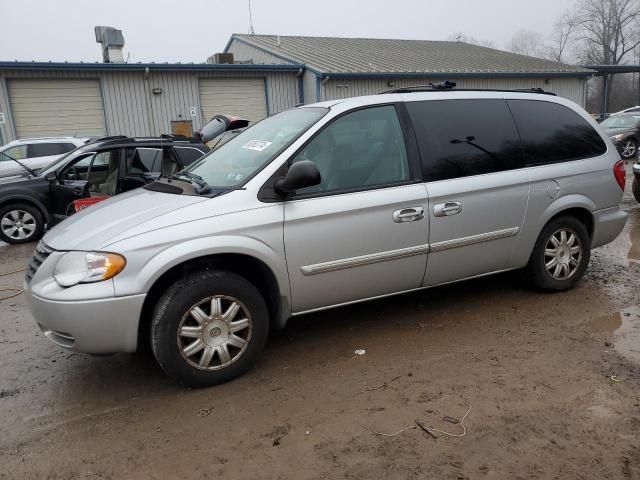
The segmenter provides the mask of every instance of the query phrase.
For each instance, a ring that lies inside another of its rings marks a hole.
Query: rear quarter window
[[[598,156],[604,154],[607,149],[605,142],[591,125],[582,117],[566,106],[551,102],[536,100],[507,100],[518,127],[522,141],[524,160],[528,166],[535,166],[569,161]]]

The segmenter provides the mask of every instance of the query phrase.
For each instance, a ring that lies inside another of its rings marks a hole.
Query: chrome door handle
[[[424,218],[424,208],[420,207],[410,207],[394,211],[392,216],[394,223],[403,223],[421,220]]]
[[[434,216],[439,217],[456,215],[462,212],[462,202],[445,202],[447,203],[438,204],[434,205]]]

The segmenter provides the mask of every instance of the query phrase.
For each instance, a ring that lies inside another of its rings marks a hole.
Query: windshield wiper
[[[33,177],[37,176],[37,173],[16,159],[10,156],[3,152],[0,152],[0,156],[1,155],[15,162],[19,165],[25,170]]]
[[[181,176],[186,177],[198,186],[197,193],[202,194],[209,192],[210,188],[209,184],[200,176],[187,171],[180,171],[180,172],[170,175],[169,178],[175,178]]]

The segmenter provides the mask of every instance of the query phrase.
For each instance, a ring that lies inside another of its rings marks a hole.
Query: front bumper
[[[613,207],[593,212],[593,222],[594,228],[591,247],[594,248],[607,244],[615,240],[622,231],[626,223],[629,214],[618,207]]]
[[[72,351],[95,354],[123,352],[136,352],[139,320],[146,294],[90,300],[58,301],[46,299],[34,294],[25,284],[25,294],[33,316],[46,337],[58,345]]]
[[[639,183],[640,181],[640,163],[638,162],[637,162],[633,164],[632,169],[633,174],[635,178]]]

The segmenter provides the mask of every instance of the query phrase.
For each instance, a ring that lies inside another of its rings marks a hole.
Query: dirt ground
[[[271,339],[261,362],[241,379],[214,388],[188,391],[169,381],[149,357],[126,354],[100,358],[66,352],[49,343],[40,333],[25,306],[23,295],[0,302],[0,479],[66,479],[255,478],[274,479],[541,478],[640,478],[640,207],[627,192],[623,205],[632,214],[625,230],[615,243],[594,251],[588,275],[576,290],[559,294],[541,294],[529,290],[516,272],[302,317],[292,321],[282,336]],[[0,273],[23,268],[34,246],[4,246],[0,246]],[[424,425],[461,435],[463,427],[442,418],[460,420],[468,410],[465,436],[432,438],[420,429],[409,429],[393,437],[380,437],[373,432],[393,433],[418,421]],[[0,277],[0,284],[20,286],[23,273]],[[366,349],[365,355],[354,355],[356,349]]]

